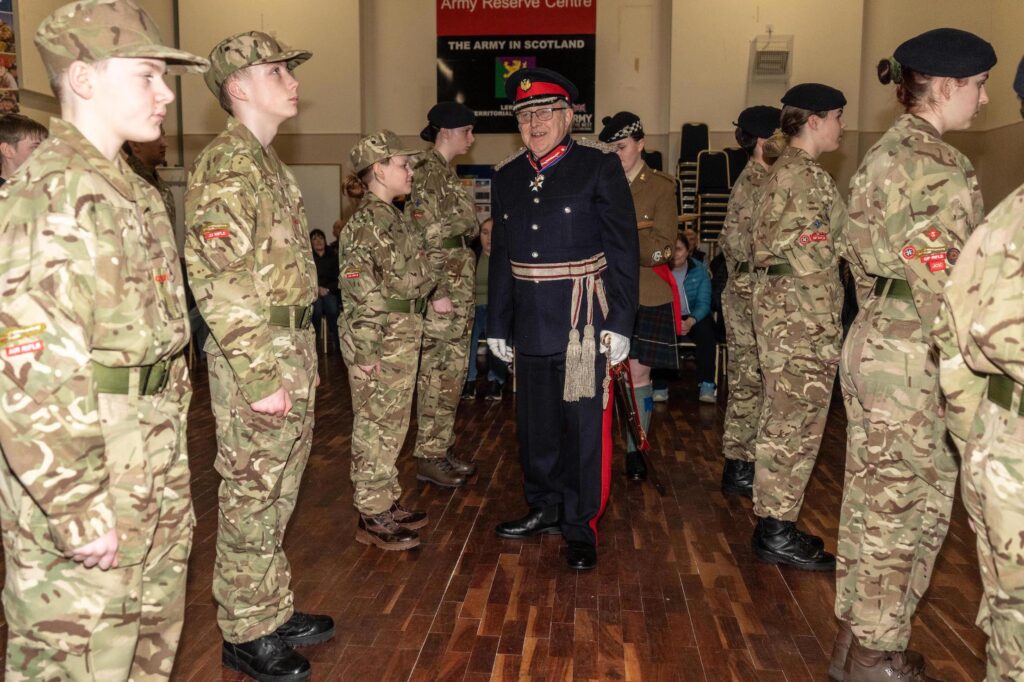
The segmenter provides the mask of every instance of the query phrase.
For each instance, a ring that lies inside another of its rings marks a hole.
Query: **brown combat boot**
[[[419,536],[416,532],[397,523],[392,513],[388,510],[380,514],[372,515],[360,515],[355,539],[362,544],[371,544],[385,550],[407,550],[415,547],[420,544]]]
[[[406,509],[406,508],[396,501],[389,510],[396,523],[410,530],[415,530],[424,527],[428,522],[427,512]]]
[[[435,458],[418,458],[416,479],[423,481],[427,481],[443,487],[457,488],[463,486],[466,482],[466,478],[455,470],[445,457]]]
[[[446,458],[449,464],[457,474],[467,477],[467,478],[475,474],[477,470],[477,466],[475,463],[462,460],[454,456],[450,449],[447,453]]]
[[[845,678],[844,673],[844,669],[849,650],[853,641],[853,633],[850,624],[845,621],[840,621],[839,627],[833,647],[831,659],[828,671],[829,678],[837,682],[844,682]]]
[[[854,638],[849,649],[844,670],[844,682],[940,682],[924,674],[925,662],[923,656],[914,652],[900,651],[885,651],[873,650],[863,646]]]

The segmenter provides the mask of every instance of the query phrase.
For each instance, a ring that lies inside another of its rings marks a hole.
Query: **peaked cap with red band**
[[[549,104],[560,101],[564,101],[570,104],[578,98],[578,91],[575,85],[560,74],[551,70],[543,68],[519,69],[508,77],[505,84],[506,97],[513,102],[513,111],[516,112],[525,107],[530,106]]]

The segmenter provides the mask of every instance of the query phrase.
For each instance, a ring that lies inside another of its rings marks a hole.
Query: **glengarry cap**
[[[420,150],[412,150],[403,148],[403,144],[397,134],[385,129],[362,138],[350,151],[350,160],[357,175],[378,161],[400,155],[411,156],[419,154]]]
[[[252,65],[286,62],[290,71],[310,58],[313,54],[308,51],[292,49],[269,34],[259,31],[249,31],[232,36],[223,40],[214,47],[209,56],[211,66],[204,76],[205,82],[214,95],[219,96],[222,84],[234,72]]]
[[[178,74],[185,72],[200,73],[209,68],[209,62],[204,58],[164,45],[155,22],[143,9],[130,0],[81,0],[59,8],[42,21],[35,35],[34,40],[52,82],[74,61],[95,62],[110,58],[150,58],[166,61],[169,73]]]

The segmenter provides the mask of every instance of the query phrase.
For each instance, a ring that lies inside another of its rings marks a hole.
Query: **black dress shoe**
[[[543,534],[561,534],[560,523],[561,519],[560,506],[551,506],[553,507],[531,509],[527,515],[517,520],[500,523],[496,526],[495,531],[498,536],[505,538],[518,539]]]
[[[835,557],[813,542],[814,537],[797,530],[793,522],[783,521],[769,517],[759,518],[752,540],[752,547],[757,558],[768,563],[782,564],[803,570],[818,571],[835,570]]]
[[[567,551],[567,562],[569,567],[576,570],[587,570],[592,569],[596,566],[597,560],[597,553],[596,546],[585,542],[569,541]]]
[[[475,382],[471,382],[467,381],[464,385],[461,395],[461,400],[470,400],[476,398],[476,393]]]
[[[647,477],[647,468],[643,457],[641,453],[636,451],[626,452],[626,475],[630,480],[639,482],[644,481]]]
[[[308,661],[275,633],[245,643],[235,644],[224,641],[222,651],[222,662],[227,667],[242,673],[259,682],[303,682],[309,679],[311,674],[311,667]]]
[[[293,647],[312,645],[332,639],[335,634],[335,626],[333,620],[330,616],[300,613],[296,611],[291,618],[276,630],[276,634],[289,645]]]
[[[745,496],[751,499],[755,468],[754,463],[739,460],[727,459],[723,471],[721,485],[722,492],[726,494]]]

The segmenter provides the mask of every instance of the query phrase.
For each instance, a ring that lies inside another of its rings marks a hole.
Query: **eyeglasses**
[[[551,120],[555,111],[562,111],[568,109],[568,107],[559,107],[555,108],[547,107],[528,111],[519,111],[515,116],[517,121],[520,125],[531,123],[533,118],[543,122]]]

